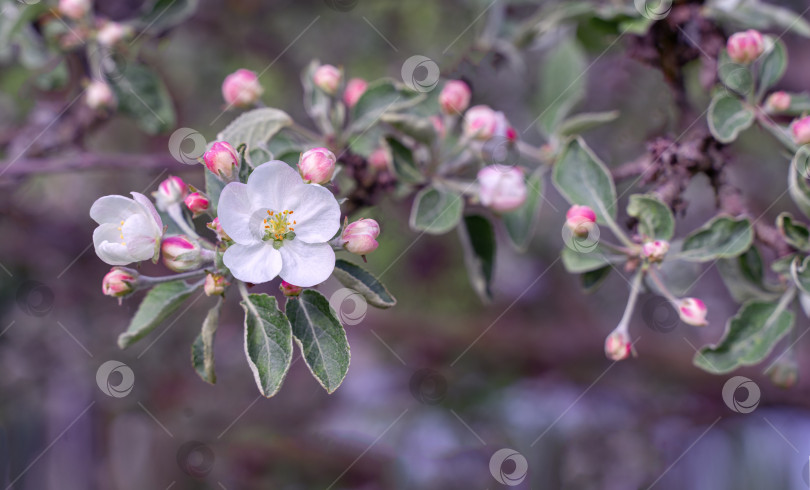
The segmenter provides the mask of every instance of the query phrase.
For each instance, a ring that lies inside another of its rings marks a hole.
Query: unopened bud
[[[132,36],[133,32],[132,28],[123,24],[112,21],[106,21],[100,28],[97,33],[96,37],[98,41],[102,46],[111,47]]]
[[[810,144],[810,116],[806,116],[793,122],[791,125],[791,130],[795,144],[802,145]]]
[[[279,288],[282,293],[287,297],[296,297],[300,295],[302,291],[301,287],[294,285],[282,280]]]
[[[498,122],[496,114],[491,108],[485,105],[479,105],[471,108],[464,114],[464,125],[463,130],[466,137],[482,140],[489,140],[494,136],[497,128]]]
[[[152,193],[158,209],[165,210],[170,206],[182,202],[188,193],[188,187],[181,178],[175,176],[171,176],[159,184],[157,191]]]
[[[139,276],[138,272],[132,269],[121,267],[113,267],[104,277],[102,283],[103,294],[114,297],[123,297],[133,293],[136,289],[136,284]]]
[[[681,321],[690,325],[697,326],[703,326],[707,325],[706,317],[707,315],[707,309],[705,304],[702,300],[695,298],[684,298],[679,301],[677,307]]]
[[[91,109],[96,110],[112,108],[116,106],[116,98],[110,86],[106,82],[99,80],[94,80],[87,85],[85,96],[85,100],[87,104]]]
[[[744,64],[749,64],[756,60],[764,51],[764,40],[761,33],[753,29],[733,34],[728,40],[727,45],[728,56],[731,60],[737,63]]]
[[[479,194],[480,202],[494,211],[501,213],[512,211],[522,206],[527,197],[527,189],[522,168],[501,165],[490,165],[480,170],[477,176],[479,184]]]
[[[566,212],[566,227],[571,231],[573,235],[580,237],[585,237],[589,235],[596,221],[596,214],[590,207],[582,205],[574,205]]]
[[[450,80],[444,86],[439,96],[439,104],[443,113],[451,115],[461,114],[469,106],[471,95],[471,91],[469,87],[465,82],[458,80]]]
[[[365,80],[358,78],[352,78],[347,83],[344,91],[343,100],[347,107],[352,108],[366,91],[368,84]]]
[[[391,157],[390,153],[388,149],[384,147],[379,147],[373,151],[369,157],[368,160],[369,165],[377,170],[385,170],[389,168],[391,164]]]
[[[72,19],[77,20],[84,18],[88,13],[92,6],[92,2],[89,0],[59,0],[58,9],[61,14]]]
[[[219,218],[217,216],[212,222],[207,223],[206,227],[211,230],[214,231],[217,237],[218,241],[223,241],[227,240],[230,241],[231,239],[224,230],[221,225]]]
[[[616,329],[606,338],[605,345],[605,353],[608,358],[614,361],[618,361],[626,359],[632,353],[632,345],[628,334],[622,329]]]
[[[322,65],[316,69],[313,75],[313,83],[320,89],[328,94],[333,95],[336,93],[340,84],[342,77],[340,70],[334,66],[326,64],[328,65]]]
[[[377,249],[379,244],[376,240],[380,233],[380,228],[378,223],[372,219],[361,219],[346,226],[342,233],[342,240],[347,251],[359,255],[365,255],[370,253]]]
[[[670,247],[669,241],[661,240],[648,241],[642,245],[642,255],[648,259],[651,263],[662,262]]]
[[[782,91],[778,91],[771,94],[767,99],[765,105],[766,112],[775,113],[787,111],[790,107],[791,103],[791,96],[786,92]]]
[[[231,180],[236,172],[238,172],[240,165],[240,161],[238,153],[228,142],[222,141],[218,141],[213,143],[210,149],[204,153],[203,160],[207,168],[215,175],[226,180]]]
[[[224,295],[226,288],[230,284],[223,275],[208,273],[205,280],[203,289],[206,296]]]
[[[249,107],[256,103],[264,91],[255,72],[245,69],[240,69],[226,77],[222,85],[222,94],[224,99],[228,105],[240,107]]]
[[[205,212],[209,209],[210,202],[208,198],[202,194],[198,192],[194,192],[189,194],[185,197],[184,202],[188,209],[192,212],[194,217],[196,217]]]
[[[171,270],[177,272],[186,272],[198,268],[204,263],[213,259],[213,253],[201,247],[198,241],[193,240],[186,236],[182,235],[166,237],[161,244],[161,248],[164,264]]]
[[[313,148],[303,153],[300,158],[298,165],[298,169],[301,176],[307,183],[322,184],[330,182],[335,170],[336,158],[334,154],[329,150],[325,148]]]

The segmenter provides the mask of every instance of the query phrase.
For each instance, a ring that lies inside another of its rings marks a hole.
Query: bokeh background
[[[347,328],[353,359],[343,387],[328,396],[300,361],[294,364],[279,394],[270,400],[259,397],[243,353],[242,311],[237,301],[228,301],[215,342],[218,383],[212,387],[199,379],[190,364],[190,349],[211,299],[203,296],[133,348],[120,352],[115,343],[138,303],[102,296],[100,283],[108,268],[92,252],[89,206],[101,195],[153,190],[166,169],[134,166],[36,175],[2,182],[0,196],[0,484],[15,489],[483,489],[506,488],[490,473],[490,458],[507,447],[527,458],[528,475],[516,488],[549,489],[806,489],[810,448],[810,389],[803,377],[791,391],[774,388],[758,367],[739,370],[761,388],[761,404],[750,414],[734,413],[722,400],[721,389],[730,376],[712,376],[691,365],[696,347],[718,340],[735,307],[715,270],[710,270],[691,292],[709,304],[710,325],[701,330],[683,325],[651,295],[643,295],[630,328],[640,357],[615,364],[604,358],[603,340],[620,318],[628,288],[626,278],[615,272],[597,293],[586,295],[558,261],[565,201],[548,186],[540,226],[528,254],[518,254],[500,240],[494,302],[483,306],[469,286],[456,236],[419,236],[407,229],[408,201],[387,200],[373,214],[382,224],[381,244],[368,263],[400,301],[392,311],[370,310],[361,323]],[[235,114],[222,116],[221,82],[227,74],[241,67],[263,72],[264,101],[306,124],[299,74],[313,58],[344,67],[348,76],[400,78],[401,63],[414,54],[426,55],[443,67],[443,76],[471,81],[475,101],[503,110],[528,143],[544,143],[532,122],[543,109],[537,101],[544,47],[527,50],[522,70],[493,55],[461,57],[488,19],[491,1],[358,0],[348,9],[315,0],[205,0],[190,20],[143,46],[142,56],[164,76],[176,104],[179,126],[194,128],[211,139]],[[587,111],[620,109],[617,122],[589,133],[586,140],[611,167],[643,154],[646,140],[685,129],[669,88],[659,72],[626,56],[630,39],[615,41],[612,34],[587,25],[577,34],[594,42],[585,78]],[[734,148],[734,182],[748,192],[751,206],[770,219],[791,206],[787,197],[767,209],[784,190],[787,161],[768,138],[752,129]],[[37,103],[65,104],[65,95],[38,92],[24,67],[0,65],[0,137],[11,138],[29,119]],[[129,119],[116,117],[84,134],[81,142],[88,151],[130,154],[166,153],[168,137],[144,135]],[[96,370],[109,359],[123,362],[135,372],[135,388],[124,398],[107,397],[96,385]],[[708,183],[697,179],[687,191],[688,210],[678,221],[681,230],[691,230],[716,212]],[[780,89],[808,90],[810,55],[806,42],[787,33],[791,64]],[[97,10],[114,19],[128,17],[142,1],[98,1]],[[200,169],[178,166],[170,170],[194,185],[203,186]],[[796,344],[801,367],[806,368],[807,338]],[[807,6],[798,0],[779,2],[800,12]],[[276,282],[255,289],[277,295]],[[516,462],[505,461],[499,471],[511,474]],[[510,14],[521,15],[522,4],[509,3]],[[808,319],[799,316],[797,332],[805,332]],[[340,286],[330,281],[321,288],[327,294]]]

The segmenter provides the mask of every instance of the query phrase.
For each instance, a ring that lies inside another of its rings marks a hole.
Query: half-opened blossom
[[[478,171],[479,191],[479,197],[482,204],[497,212],[508,212],[519,208],[525,201],[528,193],[523,172],[520,168],[501,165],[490,165]]]
[[[160,249],[160,240],[164,230],[162,221],[151,201],[145,196],[136,192],[132,192],[133,199],[118,195],[104,196],[95,201],[90,210],[90,217],[100,225],[94,231],[93,240],[96,253],[101,260],[111,265],[124,265],[148,259],[157,260]]]
[[[234,242],[225,252],[223,261],[237,279],[252,283],[268,282],[277,276],[290,283],[303,287],[310,287],[325,281],[334,270],[335,256],[332,247],[327,243],[340,229],[340,211],[338,202],[329,190],[317,184],[306,184],[297,172],[282,161],[270,161],[259,166],[252,172],[246,184],[235,182],[228,184],[222,191],[218,206],[218,215],[223,229]]]

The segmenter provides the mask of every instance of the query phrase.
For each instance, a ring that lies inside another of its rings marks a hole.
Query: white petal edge
[[[300,240],[309,243],[321,243],[330,240],[339,230],[341,213],[339,204],[334,196],[328,189],[316,184],[301,184],[291,189],[291,193],[287,195],[283,204],[286,208],[294,211],[293,217],[297,222],[294,226],[296,236],[295,240]]]
[[[156,226],[159,234],[162,235],[163,231],[163,225],[162,220],[160,216],[152,202],[149,198],[142,194],[137,192],[130,192],[134,200],[146,211],[147,215],[153,219]]]
[[[303,185],[303,181],[298,173],[285,163],[281,161],[274,160],[265,163],[257,167],[250,176],[247,184],[254,207],[276,211],[283,211],[286,197],[299,185]]]
[[[133,259],[137,261],[147,260],[153,257],[155,249],[155,243],[158,238],[154,232],[154,224],[151,217],[144,215],[134,215],[127,219],[122,228],[122,232],[124,236],[123,242],[126,243],[126,248]]]
[[[277,277],[282,267],[282,259],[280,253],[269,244],[262,242],[251,245],[234,244],[230,246],[223,255],[223,261],[235,278],[245,282],[256,284],[267,282]]]
[[[251,201],[248,186],[241,183],[233,182],[224,187],[221,193],[217,209],[217,213],[223,230],[238,244],[247,245],[259,243],[261,241],[251,229],[251,214],[262,210],[255,209]]]
[[[283,280],[301,287],[310,287],[321,283],[328,279],[334,270],[335,262],[335,253],[329,244],[325,243],[311,244],[296,239],[289,241],[285,241],[280,250],[282,261],[282,267],[279,274]]]
[[[120,221],[125,219],[130,216],[142,212],[142,208],[132,199],[118,195],[110,195],[101,197],[94,202],[90,209],[90,217],[99,224],[108,223],[117,223],[120,227]]]

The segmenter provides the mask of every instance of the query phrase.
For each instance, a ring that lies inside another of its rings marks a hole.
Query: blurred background
[[[419,236],[406,228],[410,202],[390,199],[374,212],[383,229],[378,250],[369,257],[368,269],[379,275],[400,302],[393,310],[370,310],[359,324],[347,327],[353,357],[348,376],[339,391],[328,396],[301,362],[295,362],[278,396],[260,398],[243,353],[243,315],[237,301],[227,301],[215,345],[218,381],[213,387],[200,380],[190,364],[190,348],[212,298],[198,298],[143,341],[122,352],[115,344],[138,303],[101,295],[101,279],[109,268],[92,253],[90,207],[98,196],[151,190],[171,172],[200,187],[203,173],[190,166],[114,166],[26,175],[2,181],[0,200],[0,484],[13,489],[468,489],[522,488],[543,489],[807,489],[810,451],[810,387],[803,377],[791,391],[773,387],[758,366],[738,371],[761,388],[761,402],[751,414],[734,413],[724,402],[720,391],[731,376],[712,376],[691,365],[696,348],[720,339],[726,321],[737,309],[715,270],[709,270],[691,293],[708,304],[710,324],[702,330],[677,323],[677,315],[652,295],[643,295],[630,328],[639,357],[616,364],[604,358],[603,341],[620,319],[627,295],[627,278],[615,272],[595,294],[585,294],[558,261],[566,202],[548,185],[540,226],[528,254],[518,254],[500,240],[494,304],[482,305],[469,285],[456,236]],[[535,68],[547,53],[542,45],[525,50],[523,68],[492,54],[464,55],[494,6],[489,0],[409,1],[205,0],[192,18],[143,44],[139,56],[161,74],[175,103],[177,126],[193,128],[212,139],[235,115],[222,113],[221,81],[238,67],[260,71],[266,105],[283,109],[307,126],[299,75],[313,58],[343,67],[348,77],[400,77],[401,64],[414,53],[430,57],[442,67],[444,77],[469,80],[474,101],[505,111],[522,139],[538,146],[545,141],[532,123],[544,109],[537,96],[543,77]],[[676,136],[699,117],[708,94],[690,88],[694,115],[682,114],[662,73],[627,56],[634,40],[591,23],[573,32],[587,49],[589,67],[583,80],[587,111],[621,110],[618,121],[586,134],[587,141],[610,167],[639,157],[652,137]],[[792,205],[786,195],[770,210],[769,205],[784,192],[787,161],[767,136],[751,129],[733,148],[735,184],[747,190],[751,208],[769,220]],[[30,131],[30,145],[65,128],[30,124],[39,106],[65,107],[76,94],[40,90],[25,67],[10,63],[0,66],[0,140],[19,144],[22,131]],[[146,135],[130,119],[116,117],[81,134],[85,151],[128,154],[166,154],[168,135]],[[696,178],[685,196],[690,205],[678,221],[681,230],[692,230],[716,212],[709,184]],[[98,368],[111,359],[131,367],[136,382],[124,398],[106,396],[95,382]],[[791,62],[782,90],[808,90],[810,52],[805,41],[786,33]],[[96,10],[113,19],[128,19],[143,1],[97,1]],[[503,11],[514,17],[534,12],[541,2],[508,2]],[[804,372],[808,340],[795,345]],[[779,3],[800,12],[808,6],[798,0]],[[277,295],[277,281],[254,289]],[[806,332],[808,319],[799,316],[796,332]],[[3,168],[17,155],[7,146]],[[340,286],[330,281],[320,288],[327,294]],[[147,264],[146,271],[161,272],[162,265]],[[68,149],[56,156],[69,159],[75,151]]]

